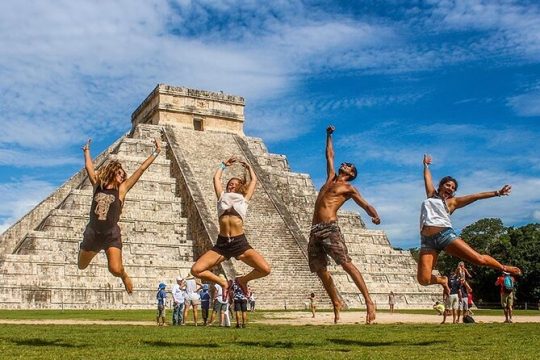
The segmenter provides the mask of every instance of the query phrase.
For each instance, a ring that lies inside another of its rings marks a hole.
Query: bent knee
[[[190,272],[190,274],[198,278],[200,274],[204,269],[203,269],[195,264],[191,267]]]
[[[427,276],[423,274],[417,274],[417,280],[419,284],[423,286],[427,286],[431,284],[431,276]]]
[[[269,265],[267,264],[268,265],[264,266],[259,269],[261,273],[265,276],[266,276],[270,275],[271,271],[271,269]]]
[[[116,277],[120,277],[123,275],[124,271],[124,270],[123,266],[109,266],[109,271],[112,275]]]

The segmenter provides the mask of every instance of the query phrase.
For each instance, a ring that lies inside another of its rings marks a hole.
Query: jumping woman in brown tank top
[[[110,161],[98,171],[94,171],[94,167],[90,153],[91,138],[83,147],[85,166],[89,179],[93,187],[93,196],[90,214],[90,220],[85,230],[78,257],[78,268],[82,270],[88,266],[97,253],[104,249],[107,257],[109,271],[116,277],[121,278],[127,292],[131,294],[133,290],[133,284],[123,266],[122,257],[122,244],[120,230],[118,223],[125,197],[127,193],[135,184],[144,172],[156,158],[161,150],[159,139],[154,139],[155,150],[129,178],[121,165],[117,160]]]

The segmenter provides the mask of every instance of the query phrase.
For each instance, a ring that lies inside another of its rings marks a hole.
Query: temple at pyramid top
[[[243,136],[244,112],[245,101],[243,97],[214,92],[171,86],[163,84],[159,84],[138,107],[133,113],[131,118],[133,130],[138,124],[147,124],[158,125],[171,124],[189,129],[202,131],[209,130],[234,133]]]

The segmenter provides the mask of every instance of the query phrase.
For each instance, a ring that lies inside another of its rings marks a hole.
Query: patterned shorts
[[[316,272],[327,268],[328,262],[327,256],[329,256],[339,265],[353,261],[348,254],[348,250],[345,243],[343,236],[337,223],[337,221],[326,223],[320,223],[312,226],[308,246],[308,259],[311,272]]]

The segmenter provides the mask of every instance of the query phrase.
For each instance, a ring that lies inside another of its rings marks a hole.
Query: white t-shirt
[[[218,284],[213,285],[215,286],[216,292],[215,291],[216,296],[215,298],[218,302],[222,304],[226,304],[227,302],[228,301],[223,301],[223,291],[222,287]]]
[[[420,229],[421,231],[424,225],[442,227],[446,227],[451,228],[452,224],[443,199],[437,197],[433,197],[427,199],[423,201],[421,206],[420,221]]]
[[[180,287],[178,284],[175,284],[172,289],[172,292],[174,301],[181,304],[184,303],[184,292]]]
[[[233,208],[243,220],[245,220],[247,213],[248,204],[243,195],[239,193],[229,192],[222,192],[220,197],[217,203],[218,218],[225,213],[229,209]]]

